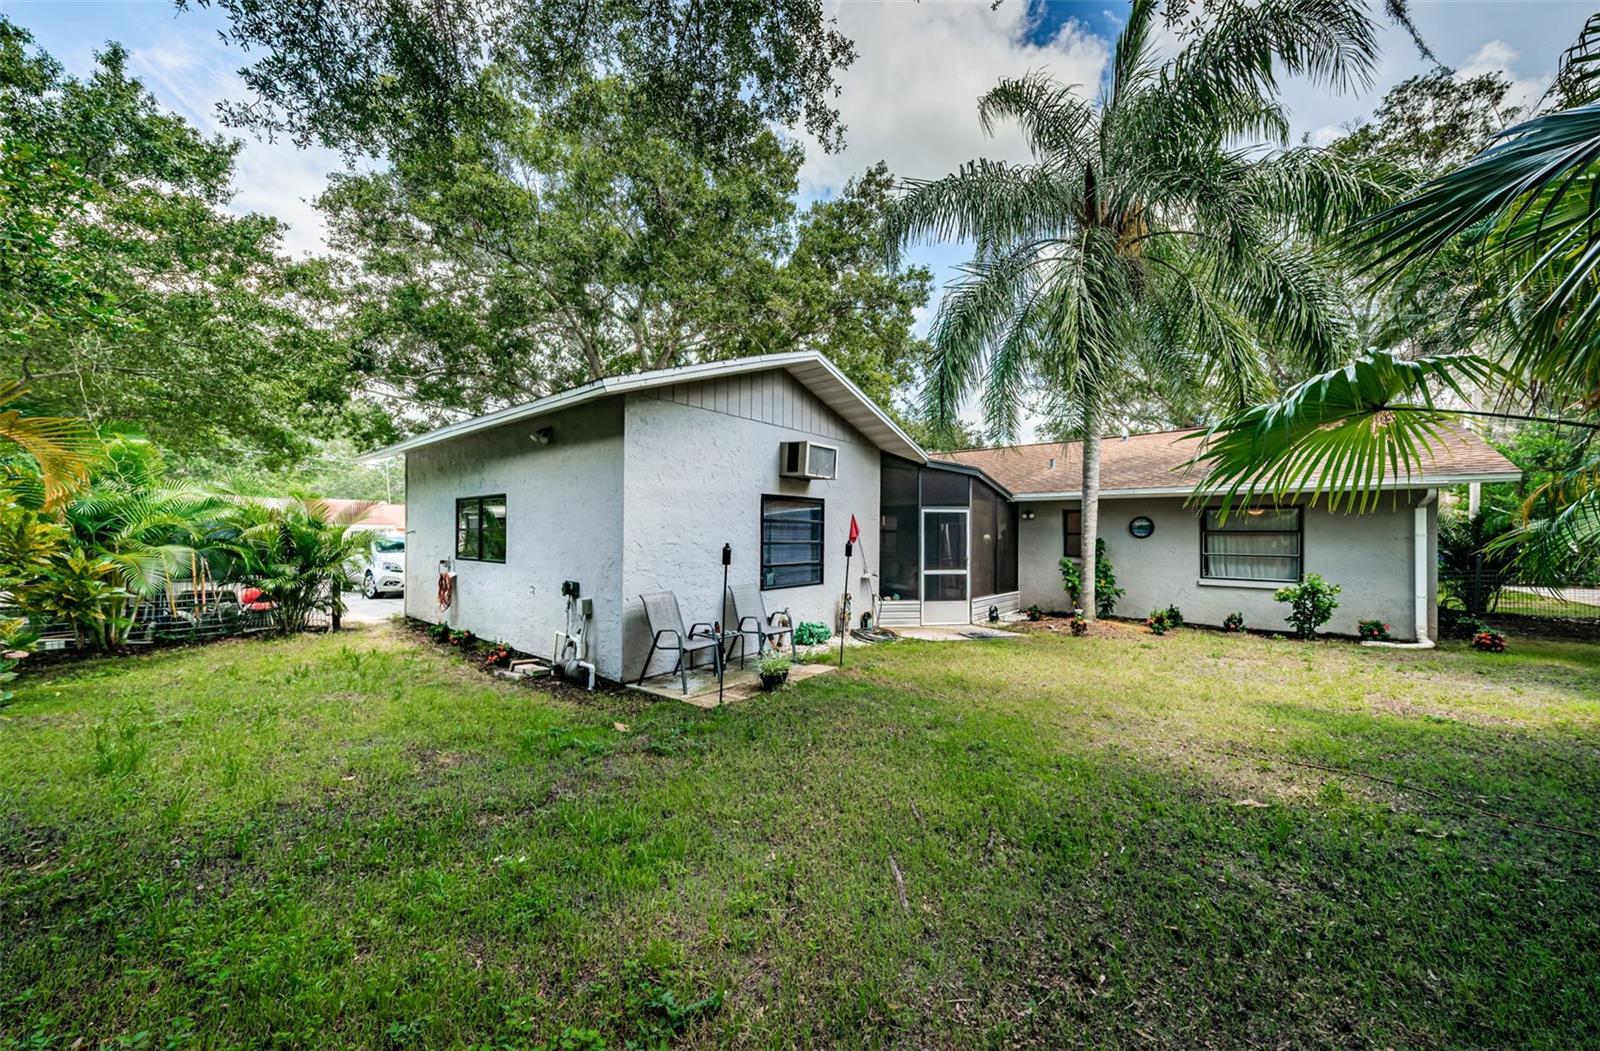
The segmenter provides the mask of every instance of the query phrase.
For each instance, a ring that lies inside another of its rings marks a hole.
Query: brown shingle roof
[[[1101,484],[1103,493],[1192,487],[1201,477],[1195,469],[1181,470],[1182,465],[1200,450],[1200,442],[1184,438],[1198,432],[1187,430],[1104,438],[1101,444]],[[932,454],[936,458],[976,467],[1016,495],[1055,493],[1077,494],[1081,487],[1081,443],[1044,443]],[[1432,445],[1416,484],[1482,479],[1488,476],[1519,477],[1519,469],[1478,436],[1465,428],[1446,426],[1442,440]]]

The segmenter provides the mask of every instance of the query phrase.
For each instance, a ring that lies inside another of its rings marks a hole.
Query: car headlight
[[[401,573],[404,569],[403,565],[393,562],[383,562],[383,569],[388,572]]]

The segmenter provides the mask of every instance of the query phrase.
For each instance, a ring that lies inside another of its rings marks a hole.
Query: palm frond
[[[45,507],[57,507],[87,481],[94,454],[92,435],[82,421],[72,418],[29,415],[15,409],[0,410],[0,438],[17,445],[37,463],[42,481]],[[0,385],[0,407],[15,403],[25,394],[26,386],[18,381]]]
[[[1224,516],[1238,503],[1248,504],[1262,497],[1278,503],[1292,495],[1309,495],[1313,503],[1325,495],[1332,510],[1370,511],[1383,490],[1420,478],[1432,445],[1440,441],[1454,415],[1435,398],[1436,387],[1468,402],[1470,388],[1504,376],[1498,366],[1475,357],[1457,356],[1406,361],[1377,351],[1346,366],[1304,381],[1276,402],[1250,408],[1220,422],[1201,435],[1201,449],[1189,463],[1205,472],[1193,498],[1195,502],[1220,498]]]

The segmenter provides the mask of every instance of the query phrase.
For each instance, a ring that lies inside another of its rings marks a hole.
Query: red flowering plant
[[[1471,645],[1473,649],[1484,652],[1500,653],[1505,652],[1506,644],[1504,636],[1499,633],[1488,628],[1484,628],[1476,633],[1471,640]]]
[[[486,650],[483,656],[483,666],[490,668],[505,667],[510,664],[512,655],[510,650],[504,643],[495,643]]]
[[[1358,631],[1361,638],[1365,641],[1382,641],[1390,638],[1390,629],[1388,624],[1380,620],[1373,619],[1359,621]]]

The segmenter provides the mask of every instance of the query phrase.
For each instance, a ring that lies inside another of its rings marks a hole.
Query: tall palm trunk
[[[1081,599],[1084,617],[1091,622],[1097,618],[1097,564],[1098,504],[1100,488],[1100,443],[1098,413],[1093,407],[1084,412],[1084,430],[1082,439],[1081,536]]]

